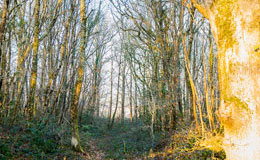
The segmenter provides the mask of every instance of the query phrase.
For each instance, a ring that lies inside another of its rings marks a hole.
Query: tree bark
[[[5,32],[5,28],[7,19],[7,15],[9,6],[9,0],[5,0],[3,3],[2,12],[2,21],[0,23],[0,61],[1,67],[0,84],[0,91],[2,91],[2,86],[4,77],[4,73],[5,71],[3,67],[3,66],[5,59],[6,55],[4,55],[2,54],[3,50],[2,52],[3,43],[3,39]],[[0,104],[1,105],[2,105],[2,101]],[[1,99],[0,99],[1,101],[3,100]]]
[[[28,103],[29,110],[29,114],[30,118],[35,117],[36,115],[36,105],[35,98],[38,96],[35,96],[37,79],[37,71],[38,57],[39,39],[39,35],[40,29],[39,22],[40,24],[39,20],[40,4],[40,0],[36,0],[35,2],[35,6],[34,23],[35,30],[34,33],[33,50],[32,64],[32,68],[30,80],[30,95]]]
[[[85,0],[81,0],[80,3],[80,11],[81,31],[81,38],[79,54],[79,62],[77,70],[77,78],[74,90],[74,94],[73,94],[71,110],[70,110],[72,125],[72,136],[71,143],[72,147],[75,151],[82,152],[83,152],[83,150],[80,144],[79,128],[78,123],[78,107],[80,99],[80,96],[83,79],[84,71],[83,66],[85,50],[86,36],[86,11]]]
[[[226,153],[227,159],[232,160],[247,160],[249,159],[260,160],[260,117],[259,106],[260,102],[259,96],[260,94],[260,72],[259,74],[260,65],[259,61],[260,57],[260,0],[251,0],[250,2],[246,0],[219,0],[207,2],[207,4],[200,4],[194,0],[192,1],[202,14],[209,19],[213,33],[218,49],[218,62],[219,82],[221,97],[221,103],[219,111],[219,118],[225,130],[224,135],[223,147]]]
[[[112,116],[111,122],[108,128],[111,129],[113,128],[115,118],[117,111],[119,100],[119,95],[120,83],[121,69],[122,56],[121,54],[123,53],[120,53],[119,62],[118,76],[117,83],[117,88],[116,103],[114,112]]]
[[[133,122],[133,101],[132,103],[133,98],[131,97],[133,97],[132,88],[132,82],[133,84],[132,77],[134,75],[130,74],[130,81],[129,96],[129,100],[130,114],[130,121]]]
[[[125,87],[126,73],[125,74],[126,70],[126,66],[125,57],[124,59],[123,65],[122,76],[122,88],[121,103],[121,121],[122,125],[124,122],[125,112],[125,107],[124,109],[125,105]]]
[[[109,126],[111,121],[112,115],[112,110],[113,96],[113,59],[111,59],[111,66],[110,81],[110,95],[109,110],[109,117],[108,128]]]

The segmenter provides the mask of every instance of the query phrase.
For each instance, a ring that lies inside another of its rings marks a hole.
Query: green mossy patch
[[[225,99],[225,103],[229,105],[229,104],[233,104],[235,106],[239,108],[237,109],[248,111],[249,113],[250,109],[248,108],[248,104],[245,102],[244,102],[239,98],[235,96],[230,97],[226,98]]]
[[[225,129],[225,133],[227,133],[231,134],[235,136],[241,136],[238,134],[244,132],[247,128],[250,121],[250,116],[251,112],[249,108],[247,103],[242,101],[240,98],[233,96],[229,97],[225,97],[224,99],[225,103],[221,110],[220,120]]]

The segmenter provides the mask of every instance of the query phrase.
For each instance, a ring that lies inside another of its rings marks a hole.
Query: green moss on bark
[[[233,103],[234,105],[235,106],[239,108],[237,109],[248,111],[249,112],[250,111],[248,107],[248,104],[247,103],[242,101],[240,98],[233,96],[231,97],[229,97],[225,99],[225,103],[229,105],[229,104]]]
[[[218,0],[215,5],[216,9],[216,13],[215,22],[217,28],[218,44],[219,48],[225,49],[232,48],[237,41],[236,40],[234,36],[236,29],[236,27],[234,23],[234,12],[236,9],[236,0]]]

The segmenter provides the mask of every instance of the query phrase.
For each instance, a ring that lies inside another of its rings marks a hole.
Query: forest
[[[161,160],[260,160],[260,28],[260,0],[86,0],[0,0],[0,160],[125,160],[140,159]]]

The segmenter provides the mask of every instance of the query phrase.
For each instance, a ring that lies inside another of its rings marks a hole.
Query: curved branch
[[[206,18],[208,18],[208,14],[207,9],[203,6],[201,6],[203,5],[199,3],[198,0],[191,0],[191,1],[197,10]]]

